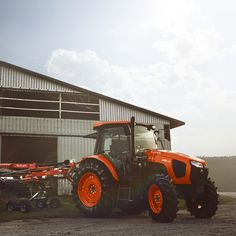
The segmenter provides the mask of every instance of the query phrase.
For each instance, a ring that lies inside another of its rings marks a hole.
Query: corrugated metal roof
[[[153,111],[127,103],[120,100],[109,97],[92,91],[76,86],[60,80],[41,74],[24,68],[15,65],[2,61],[0,61],[0,66],[3,66],[11,68],[31,75],[57,84],[71,89],[76,91],[81,92],[87,93],[112,102],[127,107],[150,114],[169,121],[170,122],[170,126],[171,128],[175,128],[181,126],[185,124],[186,123],[182,121]]]

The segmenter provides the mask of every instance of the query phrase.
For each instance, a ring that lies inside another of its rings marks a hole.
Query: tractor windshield
[[[139,152],[141,152],[148,149],[157,149],[156,135],[155,135],[153,130],[151,128],[151,130],[144,126],[138,125],[136,126],[134,131],[135,135],[135,147],[136,153]]]

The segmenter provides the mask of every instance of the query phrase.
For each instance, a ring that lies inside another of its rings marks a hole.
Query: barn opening
[[[49,163],[57,162],[57,138],[53,137],[36,137],[14,136],[2,136],[2,145],[1,162],[4,163],[34,163],[34,162],[38,164]],[[50,195],[56,195],[58,187],[57,179],[50,179],[50,184],[51,188],[47,190]]]
[[[18,163],[31,163],[33,162],[40,163],[57,162],[57,138],[53,137],[34,137],[12,136],[2,136],[2,148],[1,163],[9,163],[13,162]]]
[[[69,119],[92,120],[99,120],[99,99],[96,97],[88,94],[82,93],[71,93],[73,94],[55,92],[41,91],[14,90],[4,89],[0,89],[0,115],[7,116],[14,116],[35,117]]]

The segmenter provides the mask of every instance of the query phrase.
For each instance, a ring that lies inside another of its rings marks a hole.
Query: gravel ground
[[[144,215],[136,216],[128,216],[121,213],[115,213],[110,219],[90,219],[80,216],[73,218],[42,219],[38,220],[33,219],[27,220],[22,220],[0,223],[0,235],[12,236],[19,235],[25,236],[30,235],[48,235],[52,236],[69,235],[187,235],[231,235],[236,235],[236,203],[231,203],[226,205],[220,205],[217,214],[211,219],[195,219],[189,215],[187,211],[183,210],[179,211],[177,219],[174,222],[165,224],[157,223],[152,222],[150,218]]]

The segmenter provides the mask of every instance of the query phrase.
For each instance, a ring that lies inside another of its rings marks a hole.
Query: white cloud
[[[98,57],[95,52],[88,50],[81,53],[74,51],[69,51],[62,49],[57,49],[59,50],[53,51],[47,63],[47,68],[50,75],[54,76],[73,84],[103,93],[105,94],[134,102],[139,98],[140,94],[142,94],[150,96],[150,92],[156,93],[155,91],[164,87],[168,86],[168,84],[175,82],[177,74],[171,66],[166,63],[161,63],[140,67],[123,67],[119,65],[114,65],[105,60]],[[146,104],[145,100],[139,102],[142,104]]]
[[[48,72],[56,76],[61,77],[67,80],[68,82],[76,84],[85,87],[90,86],[95,83],[98,88],[102,82],[103,84],[105,81],[104,75],[108,72],[109,68],[108,62],[99,58],[96,53],[90,50],[85,51],[81,53],[78,53],[74,51],[70,51],[62,49],[57,50],[53,51],[47,63]]]
[[[218,65],[229,57],[235,57],[235,46],[223,47],[220,33],[205,24],[205,20],[200,10],[195,8],[191,1],[166,1],[159,1],[158,9],[149,9],[153,12],[142,26],[142,30],[159,32],[156,41],[150,46],[160,54],[162,54],[162,60],[148,65],[127,67],[110,63],[108,60],[100,58],[95,51],[90,50],[79,52],[60,49],[53,51],[47,63],[47,69],[49,74],[66,81],[113,97],[169,115],[186,120],[187,126],[173,131],[174,135],[172,141],[175,147],[180,151],[192,154],[206,154],[213,155],[236,154],[234,142],[221,142],[225,139],[224,134],[228,129],[228,138],[233,141],[236,137],[236,133],[230,131],[236,118],[236,94],[223,89],[214,77],[218,68],[213,65]],[[199,20],[202,24],[196,24],[196,15]],[[209,67],[211,71],[205,70]]]

